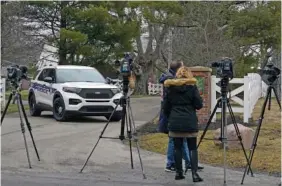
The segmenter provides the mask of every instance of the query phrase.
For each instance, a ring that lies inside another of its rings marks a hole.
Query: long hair
[[[190,69],[191,68],[185,67],[187,66],[183,66],[179,68],[176,73],[176,78],[187,78],[189,79],[194,77]]]

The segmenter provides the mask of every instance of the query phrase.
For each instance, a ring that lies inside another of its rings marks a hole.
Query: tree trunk
[[[142,72],[144,73],[140,76],[136,78],[136,84],[134,93],[138,95],[147,95],[147,86],[149,85],[147,85],[149,74],[148,72]]]
[[[65,40],[62,36],[62,34],[60,34],[59,45],[59,65],[63,65],[67,64],[67,55],[66,42],[66,38]],[[61,15],[60,26],[60,30],[65,29],[66,29],[67,24],[65,12],[64,14],[64,7],[66,7],[68,2],[66,1],[61,1]]]
[[[136,78],[136,83],[135,94],[143,95],[147,95],[148,93],[148,83],[149,75],[153,73],[154,66],[154,62],[150,61],[149,64],[148,62],[145,68],[143,66],[142,71],[143,72],[142,75]]]

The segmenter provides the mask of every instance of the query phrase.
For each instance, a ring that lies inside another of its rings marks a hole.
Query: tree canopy
[[[170,60],[181,59],[189,66],[197,65],[209,66],[211,61],[224,57],[231,57],[234,61],[236,76],[241,76],[253,71],[258,67],[263,68],[272,56],[280,54],[281,46],[281,1],[226,1],[203,2],[179,1],[166,2],[152,1],[40,1],[31,1],[29,2],[1,2],[2,7],[2,38],[2,57],[7,59],[10,54],[17,52],[20,47],[16,41],[21,41],[21,47],[26,46],[27,51],[30,46],[40,46],[44,43],[55,45],[58,49],[59,64],[73,64],[97,66],[114,69],[111,63],[116,59],[121,58],[124,52],[135,52],[135,62],[142,75],[137,77],[138,91],[142,93],[146,91],[146,84],[149,76],[156,73],[156,69],[166,69]]]

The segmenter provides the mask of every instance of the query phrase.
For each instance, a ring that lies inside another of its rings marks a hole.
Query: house
[[[38,61],[36,64],[37,69],[39,69],[46,66],[54,66],[58,65],[58,61],[59,61],[57,54],[58,52],[58,48],[55,47],[47,44],[44,44],[43,48]]]

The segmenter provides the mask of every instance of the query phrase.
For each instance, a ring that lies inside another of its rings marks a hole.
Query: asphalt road
[[[193,185],[190,172],[186,180],[174,181],[174,174],[164,172],[165,156],[154,153],[141,150],[141,155],[147,179],[144,180],[142,175],[137,150],[133,147],[133,156],[135,169],[131,170],[129,148],[118,140],[101,139],[96,150],[95,150],[83,172],[79,173],[85,161],[97,140],[105,124],[105,118],[85,118],[77,121],[60,123],[55,121],[48,112],[43,117],[35,118],[30,118],[34,136],[41,160],[42,161],[38,161],[28,132],[26,132],[31,160],[32,169],[29,169],[22,134],[20,128],[19,119],[14,115],[8,115],[5,119],[1,128],[1,138],[2,142],[1,161],[2,171],[1,176],[2,186],[88,186],[92,185],[105,186],[144,186]],[[139,99],[132,99],[132,106],[136,127],[151,119],[158,113],[160,98],[141,98]],[[205,182],[196,185],[222,185],[223,173],[222,168],[218,168],[205,166],[205,171],[200,174],[205,178]],[[245,186],[253,185],[259,186],[272,185],[276,185],[280,179],[261,175],[254,178],[246,177]],[[227,185],[240,185],[240,180],[243,173],[229,170],[227,175],[228,179]],[[120,129],[120,124],[113,122],[108,127],[104,135],[114,137],[118,136]]]

